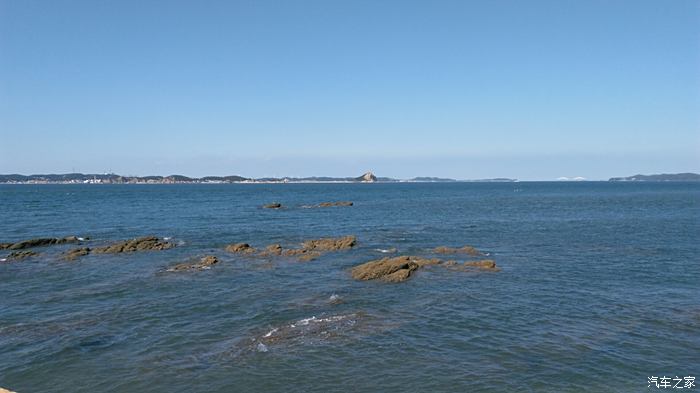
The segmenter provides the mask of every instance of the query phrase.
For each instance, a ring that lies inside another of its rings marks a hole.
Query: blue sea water
[[[179,245],[171,250],[111,255],[90,255],[69,263],[59,258],[72,245],[37,248],[40,256],[22,261],[0,263],[0,386],[21,392],[379,392],[647,392],[648,376],[700,377],[700,183],[523,183],[189,185],[0,185],[0,242],[69,235],[89,236],[93,246],[144,235],[168,236]],[[472,245],[486,252],[503,269],[499,272],[466,273],[435,266],[419,270],[409,281],[397,284],[353,281],[348,271],[355,265],[390,254],[379,252],[396,247],[399,254],[431,256],[432,247]],[[308,263],[284,258],[266,260],[227,253],[223,247],[237,241],[260,247],[276,242],[291,247],[307,239],[351,234],[358,236],[357,248],[328,254]],[[202,255],[217,255],[222,262],[205,271],[170,273],[163,271],[169,266]],[[318,202],[352,200],[353,207],[306,208]],[[262,209],[260,205],[277,200],[286,206],[279,210]]]

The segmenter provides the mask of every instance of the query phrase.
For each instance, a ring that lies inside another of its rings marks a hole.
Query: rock
[[[496,271],[500,270],[496,265],[495,261],[489,259],[485,259],[485,260],[474,261],[470,261],[464,262],[463,266],[468,267],[476,267],[480,269],[491,270]]]
[[[20,260],[34,256],[38,255],[38,253],[30,250],[26,250],[28,251],[15,251],[9,254],[5,259],[7,261],[15,261]]]
[[[79,248],[73,249],[68,251],[63,254],[63,259],[66,260],[70,261],[74,260],[79,257],[87,255],[91,252],[91,249],[86,247],[81,247],[83,248]]]
[[[304,262],[314,260],[321,256],[321,252],[312,251],[310,251],[298,256],[298,260],[302,262]]]
[[[92,251],[99,254],[106,253],[117,253],[143,251],[160,250],[170,249],[176,245],[167,241],[162,241],[158,238],[153,236],[143,237],[119,242],[108,246],[96,248]]]
[[[318,207],[325,207],[344,206],[353,206],[353,202],[347,201],[338,201],[336,202],[324,202],[319,204]]]
[[[186,271],[199,270],[206,270],[211,268],[215,264],[219,263],[217,256],[208,255],[201,258],[196,262],[191,262],[181,263],[167,269],[167,271],[172,272]]]
[[[473,256],[477,256],[484,255],[480,251],[475,248],[471,246],[464,246],[460,248],[454,248],[443,246],[441,246],[434,249],[433,252],[441,254],[448,254],[465,253]]]
[[[412,262],[415,262],[418,266],[419,267],[441,264],[443,262],[439,259],[437,258],[427,259],[429,258],[417,257],[411,257]]]
[[[358,181],[365,182],[375,182],[377,181],[377,177],[371,172],[368,172],[363,175],[355,179]]]
[[[283,206],[279,203],[271,203],[263,206],[263,208],[272,209],[278,209],[282,207]]]
[[[411,256],[399,256],[391,258],[385,258],[368,262],[355,267],[351,270],[351,274],[354,279],[361,280],[367,280],[382,279],[386,281],[395,282],[404,281],[409,278],[412,272],[419,268],[419,265],[413,261]],[[405,270],[401,272],[398,271]]]
[[[274,255],[278,256],[282,254],[283,250],[280,244],[274,244],[267,246],[264,251],[263,251],[258,255],[263,256],[269,256]]]
[[[334,251],[352,248],[352,247],[356,245],[357,240],[355,236],[350,235],[350,236],[341,237],[337,238],[324,238],[306,241],[302,245],[303,249],[309,250],[324,251]]]
[[[356,266],[351,270],[351,274],[354,279],[361,280],[370,280],[379,279],[388,282],[403,282],[410,278],[414,271],[426,266],[439,265],[444,266],[452,270],[465,271],[471,271],[475,269],[483,270],[500,271],[493,260],[468,261],[459,266],[456,261],[452,260],[444,262],[436,258],[425,258],[418,256],[398,256],[391,258],[387,257],[379,260],[375,260]]]
[[[56,245],[70,243],[76,243],[82,240],[80,237],[74,236],[68,236],[70,237],[58,238],[39,238],[26,240],[14,243],[0,243],[0,249],[18,250],[22,249],[52,245]]]
[[[234,243],[236,244],[231,244],[226,247],[225,250],[229,252],[236,253],[241,253],[248,254],[255,253],[256,249],[252,247],[247,243]]]
[[[18,393],[13,391],[12,391],[2,388],[0,388],[0,393]]]

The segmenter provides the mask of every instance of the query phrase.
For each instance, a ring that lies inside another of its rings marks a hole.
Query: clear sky
[[[126,175],[156,174],[274,176],[351,176],[370,170],[383,177],[443,176],[464,179],[499,177],[548,180],[563,176],[596,179],[640,173],[700,171],[700,0],[407,1],[372,0],[264,1],[124,1],[0,0],[0,173],[114,172]]]

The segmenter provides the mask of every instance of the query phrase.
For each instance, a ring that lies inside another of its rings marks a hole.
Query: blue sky
[[[138,175],[155,174],[275,176],[358,175],[370,169],[382,177],[445,176],[462,179],[497,177],[550,180],[562,176],[596,179],[640,173],[700,171],[700,0],[406,1],[62,1],[0,0],[0,173],[112,172]]]

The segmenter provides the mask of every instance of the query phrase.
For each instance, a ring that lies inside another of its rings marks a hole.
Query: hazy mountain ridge
[[[676,181],[700,181],[700,174],[692,173],[678,173],[676,174],[664,174],[642,175],[640,174],[632,176],[624,177],[614,177],[609,179],[609,181]]]

